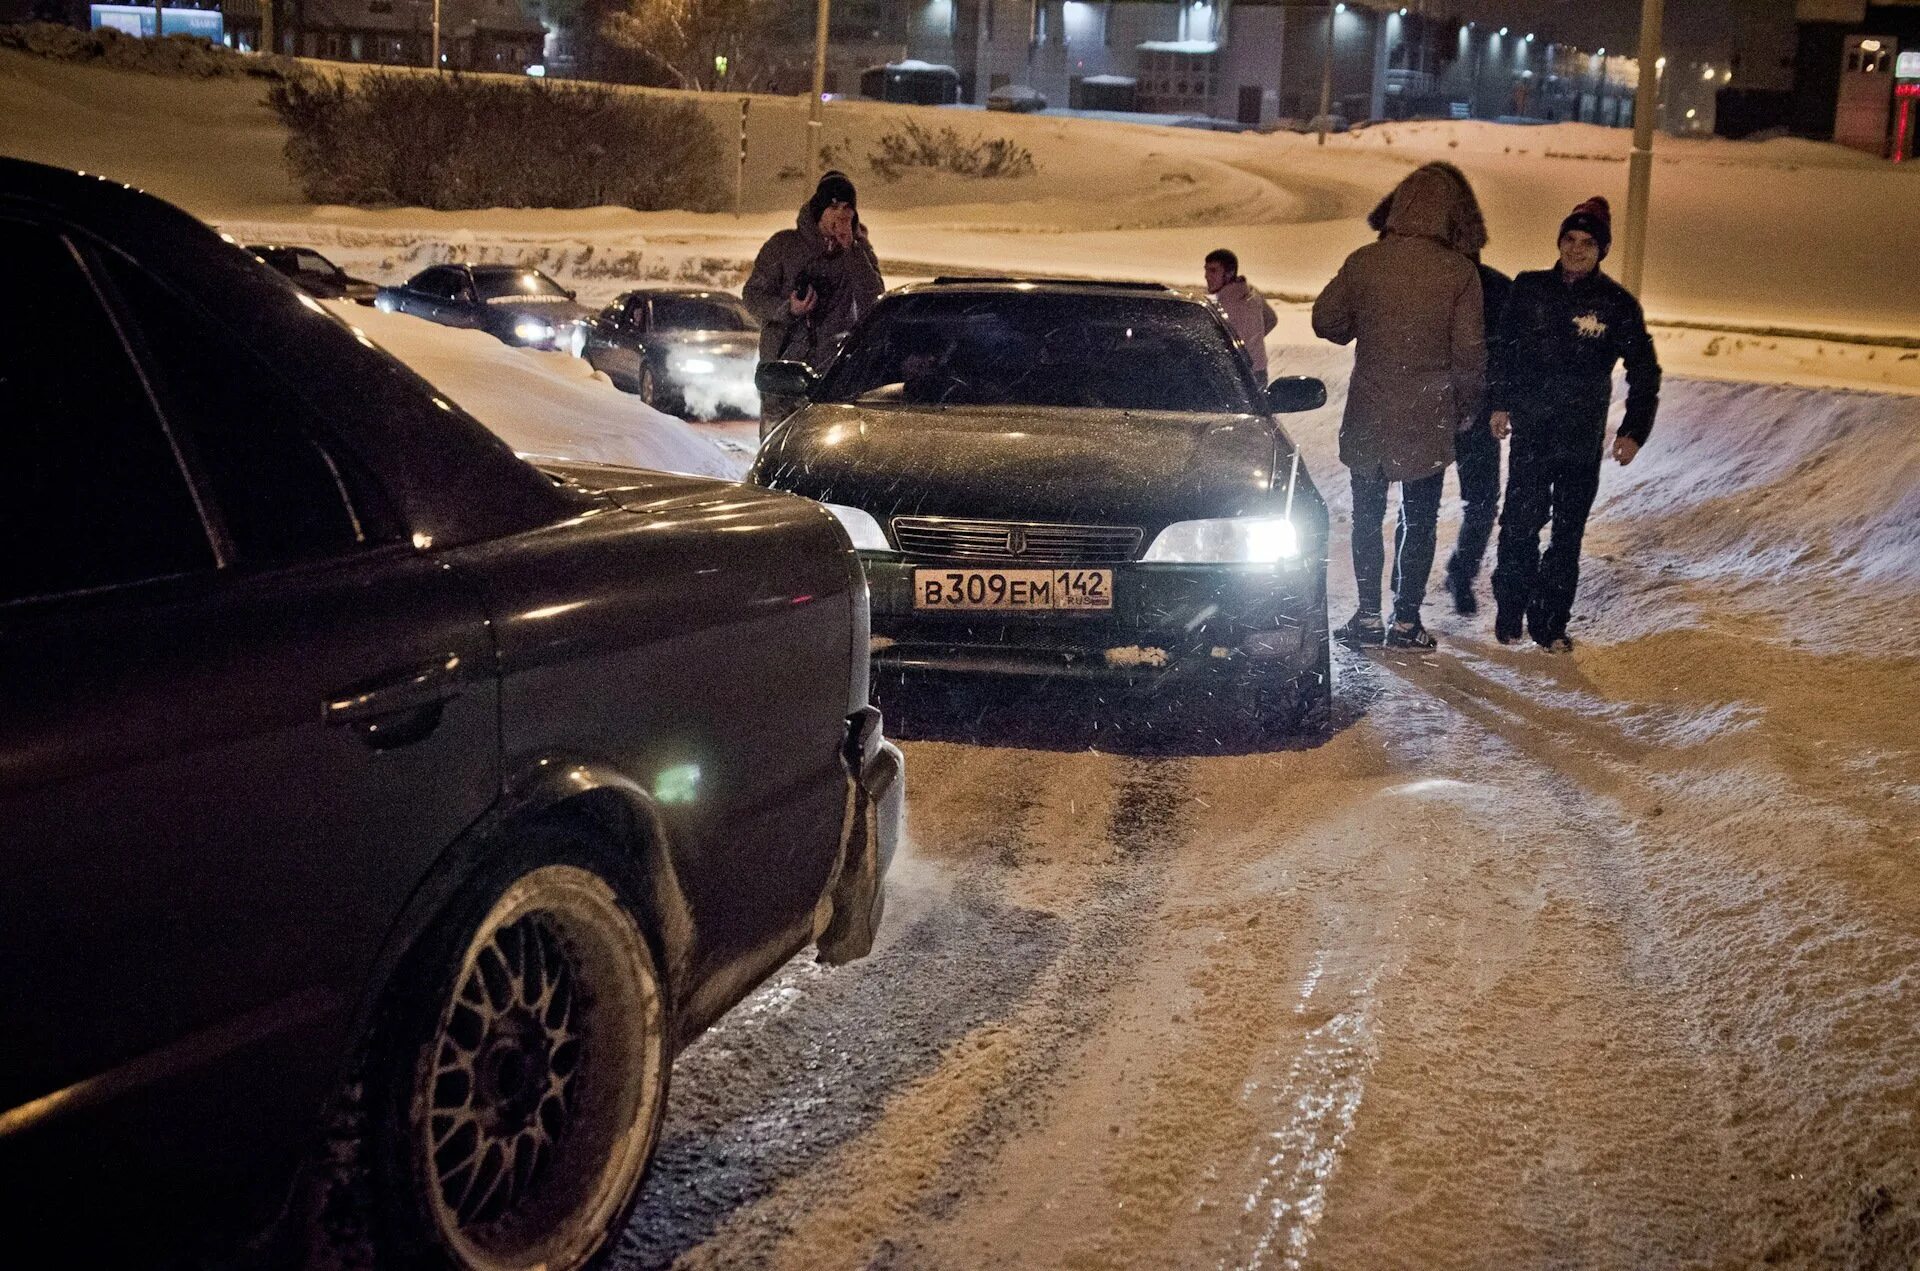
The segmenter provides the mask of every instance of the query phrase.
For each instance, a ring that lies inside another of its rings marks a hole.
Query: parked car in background
[[[952,278],[887,294],[855,329],[824,377],[796,361],[762,364],[761,389],[806,400],[765,439],[750,479],[828,503],[862,553],[870,589],[876,689],[884,696],[912,677],[1023,677],[1188,690],[1196,706],[1224,700],[1265,733],[1317,728],[1328,718],[1331,685],[1325,587],[1327,514],[1296,448],[1274,416],[1324,404],[1325,386],[1307,377],[1257,384],[1222,314],[1204,299],[1156,285]]]
[[[1046,110],[1048,104],[1047,99],[1035,89],[1025,85],[1008,84],[992,90],[988,95],[986,105],[987,110],[1020,113],[1035,113]]]
[[[696,288],[650,288],[624,293],[588,322],[583,356],[621,388],[668,412],[690,418],[756,417],[761,406],[753,378],[758,359],[759,324],[740,298],[725,292]]]
[[[574,292],[564,288],[538,269],[496,264],[448,264],[426,268],[400,286],[380,287],[374,304],[385,312],[407,313],[445,325],[486,331],[508,344],[580,354],[585,343],[588,310],[576,303]]]
[[[834,518],[812,502],[724,482],[601,467],[534,468],[412,372],[191,216],[127,186],[0,159],[0,210],[14,281],[34,297],[36,318],[0,346],[0,412],[16,455],[0,472],[9,544],[0,572],[0,1020],[0,1164],[9,1246],[63,1267],[337,1263],[440,1268],[580,1268],[594,1262],[630,1217],[657,1141],[673,1056],[790,955],[811,943],[832,963],[869,949],[902,812],[902,763],[868,704],[867,612],[861,566]],[[309,1245],[339,1228],[357,1241],[337,1262]]]
[[[351,276],[325,256],[310,248],[280,245],[250,245],[246,249],[276,270],[291,279],[303,290],[319,299],[343,299],[371,305],[379,289],[377,284]]]

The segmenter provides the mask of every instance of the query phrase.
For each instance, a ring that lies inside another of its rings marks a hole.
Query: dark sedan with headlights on
[[[374,304],[383,311],[415,315],[443,325],[482,330],[511,345],[563,351],[578,355],[584,346],[589,311],[577,303],[574,294],[537,269],[497,264],[448,264],[426,268],[401,285],[379,288]]]
[[[884,297],[858,326],[823,377],[792,361],[761,366],[762,391],[805,396],[806,404],[766,438],[751,479],[828,503],[862,553],[871,592],[875,686],[882,693],[911,677],[1019,676],[1142,684],[1229,702],[1263,734],[1318,729],[1328,716],[1331,691],[1325,585],[1327,512],[1277,414],[1323,405],[1324,385],[1299,377],[1258,384],[1221,313],[1205,300],[1155,285],[958,278],[901,289]]]
[[[668,412],[695,419],[757,417],[761,404],[753,379],[758,360],[759,324],[740,298],[724,292],[692,288],[650,288],[624,293],[588,323],[583,356],[617,386]]]
[[[0,345],[0,414],[12,452],[0,475],[7,538],[0,583],[0,1207],[11,1265],[105,1268],[294,1265],[529,1271],[601,1266],[634,1211],[659,1136],[673,1056],[798,950],[838,963],[868,952],[902,815],[902,762],[869,703],[867,607],[861,565],[836,521],[815,503],[734,483],[590,465],[533,467],[442,394],[259,261],[181,211],[121,184],[0,158],[0,212],[13,280],[35,297],[37,320]]]

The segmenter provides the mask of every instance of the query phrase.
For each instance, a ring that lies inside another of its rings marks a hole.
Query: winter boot
[[[1377,646],[1385,642],[1385,627],[1379,614],[1356,611],[1349,621],[1334,631],[1334,638],[1348,647]]]
[[[1397,620],[1385,631],[1385,643],[1388,647],[1427,651],[1437,647],[1437,641],[1417,617],[1411,620]]]
[[[1559,654],[1570,654],[1574,646],[1570,638],[1563,632],[1542,643],[1542,645],[1548,652]]]

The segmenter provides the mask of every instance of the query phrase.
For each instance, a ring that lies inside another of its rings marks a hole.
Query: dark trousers
[[[1495,525],[1500,502],[1501,446],[1483,421],[1455,437],[1456,465],[1463,507],[1456,544],[1445,570],[1450,583],[1471,585],[1477,578]]]
[[[1600,455],[1582,449],[1570,453],[1548,447],[1524,445],[1518,436],[1511,451],[1504,509],[1501,514],[1497,564],[1491,581],[1501,617],[1512,623],[1524,615],[1530,634],[1543,643],[1565,633],[1579,579],[1579,561],[1585,526],[1600,481]],[[1543,556],[1539,547],[1539,532],[1551,522],[1551,538]]]
[[[1396,532],[1392,587],[1395,595],[1394,618],[1399,621],[1418,621],[1434,559],[1438,510],[1444,482],[1444,469],[1428,477],[1401,483],[1401,501]],[[1361,613],[1380,614],[1384,550],[1382,537],[1390,483],[1384,476],[1353,471],[1351,478],[1353,510],[1352,557]]]

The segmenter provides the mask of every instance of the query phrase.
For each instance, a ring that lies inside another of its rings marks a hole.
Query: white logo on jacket
[[[1573,325],[1576,333],[1586,338],[1595,339],[1603,337],[1607,331],[1607,326],[1596,313],[1587,313],[1573,317]]]

